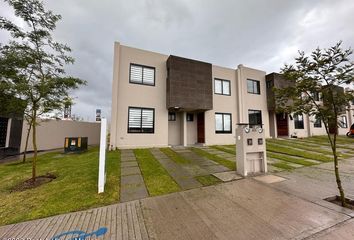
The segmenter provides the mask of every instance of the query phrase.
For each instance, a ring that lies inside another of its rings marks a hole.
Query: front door
[[[197,133],[198,143],[205,143],[205,119],[204,112],[197,114]]]
[[[288,136],[288,115],[283,113],[278,113],[280,114],[276,114],[277,130],[277,135],[280,136]]]

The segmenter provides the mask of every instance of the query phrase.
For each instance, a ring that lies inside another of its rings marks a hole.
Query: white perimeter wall
[[[100,123],[90,122],[84,122],[65,120],[39,120],[39,124],[36,129],[37,131],[37,144],[38,150],[47,150],[60,148],[64,148],[65,137],[88,137],[88,145],[98,145],[100,141]],[[24,120],[23,128],[22,132],[21,145],[20,151],[23,152],[25,148],[25,144],[28,126]],[[32,136],[32,130],[31,132],[27,151],[33,151]]]

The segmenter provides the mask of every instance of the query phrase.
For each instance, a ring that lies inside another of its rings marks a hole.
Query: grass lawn
[[[135,149],[134,152],[140,168],[148,191],[150,196],[160,195],[179,191],[181,190],[179,186],[162,166],[155,158],[152,154],[149,149]]]
[[[219,155],[209,153],[203,150],[198,148],[193,148],[192,146],[191,151],[192,151],[201,156],[205,157],[222,165],[230,169],[231,170],[236,170],[236,163],[225,159],[221,157],[217,156]]]
[[[209,147],[228,153],[235,155],[236,155],[236,151],[235,148],[233,149],[230,148],[230,145],[214,145]]]
[[[191,162],[190,160],[185,158],[182,156],[178,154],[170,148],[160,148],[160,151],[164,153],[171,159],[175,162],[179,164],[190,164]]]
[[[216,184],[222,182],[221,180],[217,178],[212,175],[207,175],[203,176],[196,176],[196,179],[204,186],[208,186]]]
[[[116,203],[119,201],[120,171],[120,155],[118,151],[107,152],[106,164],[107,178],[105,193],[97,195],[98,165],[98,148],[93,148],[82,154],[71,154],[67,155],[59,153],[49,153],[38,156],[37,167],[38,175],[43,175],[48,172],[56,174],[57,178],[51,182],[38,187],[20,192],[14,192],[10,193],[10,189],[21,182],[31,177],[31,164],[30,159],[24,164],[19,162],[4,164],[0,164],[0,225],[8,224],[70,212]]]

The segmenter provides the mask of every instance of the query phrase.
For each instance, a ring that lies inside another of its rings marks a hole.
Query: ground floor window
[[[314,124],[314,128],[321,128],[322,127],[322,123],[320,118],[316,117]]]
[[[231,125],[232,127],[231,120],[231,114],[229,113],[215,113],[216,131],[214,132],[219,133],[232,133],[232,130]]]
[[[186,120],[190,122],[194,121],[194,114],[192,113],[187,113],[186,116]]]
[[[249,120],[249,124],[252,125],[261,125],[262,123],[262,114],[260,110],[248,110]]]
[[[340,116],[339,122],[339,126],[342,128],[347,128],[348,126],[347,122],[347,118],[344,114],[343,116]]]
[[[304,124],[303,115],[301,114],[295,114],[294,117],[294,125],[295,129],[304,129]]]
[[[8,122],[8,118],[4,118],[0,117],[0,148],[1,148],[5,147],[6,143],[7,132]]]
[[[128,112],[129,110],[128,117],[128,133],[154,133],[154,115],[155,110],[151,108],[147,108],[129,107]]]

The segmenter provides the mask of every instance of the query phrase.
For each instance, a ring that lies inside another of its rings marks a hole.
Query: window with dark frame
[[[347,117],[345,115],[341,115],[343,116],[340,116],[339,125],[341,128],[347,128],[348,126],[347,121]]]
[[[130,72],[129,81],[130,83],[146,85],[151,86],[155,86],[155,68],[153,67],[136,64],[131,63],[130,66]]]
[[[249,123],[251,125],[262,125],[262,114],[261,110],[254,110],[250,109],[249,111],[248,109]]]
[[[169,113],[168,118],[168,120],[171,121],[176,121],[176,112],[169,112],[168,115]]]
[[[313,91],[312,96],[315,101],[320,101],[320,96],[319,92],[314,92]]]
[[[273,82],[271,80],[267,80],[269,81],[266,81],[266,88],[269,89],[273,87]]]
[[[231,94],[231,90],[230,88],[231,84],[230,80],[227,80],[215,78],[214,81],[214,93],[220,95],[225,95],[230,96]]]
[[[247,79],[247,92],[253,94],[260,94],[260,81],[257,80]]]
[[[215,132],[218,133],[232,133],[232,127],[231,129],[232,123],[232,115],[229,113],[215,113],[215,127],[216,125]]]
[[[187,113],[186,118],[186,120],[190,122],[194,121],[194,114],[192,113]]]
[[[155,110],[152,108],[147,108],[129,107],[128,110],[128,133],[154,133],[154,120]]]
[[[316,117],[315,120],[314,124],[314,128],[321,128],[322,127],[322,123],[321,119]]]
[[[295,129],[304,129],[304,124],[303,115],[301,114],[294,114],[294,118],[293,116],[294,121],[294,125]]]

